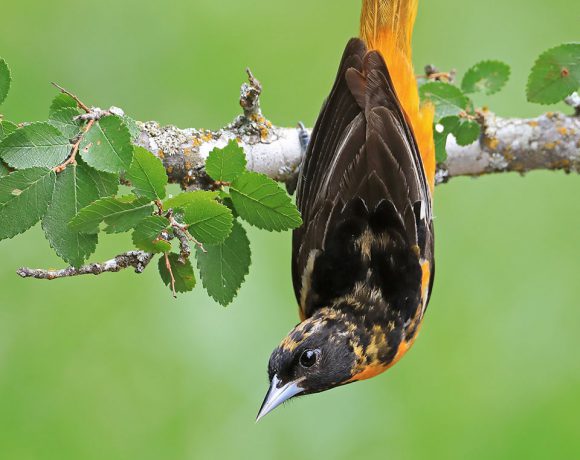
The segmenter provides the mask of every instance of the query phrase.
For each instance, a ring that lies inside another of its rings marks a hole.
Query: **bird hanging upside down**
[[[360,39],[353,39],[347,44],[332,91],[319,116],[301,170],[296,199],[305,224],[293,234],[292,270],[294,286],[302,320],[272,353],[269,363],[270,388],[258,415],[259,419],[292,397],[315,393],[375,376],[396,363],[412,345],[418,333],[430,296],[434,273],[432,205],[435,165],[432,125],[433,106],[420,106],[416,82],[411,61],[411,38],[418,0],[363,0]]]

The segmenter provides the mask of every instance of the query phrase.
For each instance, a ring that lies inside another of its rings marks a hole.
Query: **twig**
[[[169,258],[168,253],[164,254],[165,259],[166,267],[170,275],[171,281],[171,285],[172,293],[174,298],[177,298],[177,295],[175,287],[175,279],[173,273],[173,272]]]
[[[184,231],[177,227],[173,227],[173,232],[175,236],[179,242],[180,249],[180,253],[179,262],[185,264],[187,260],[191,255],[191,248],[189,244],[188,232]]]
[[[92,120],[97,121],[106,116],[115,115],[121,117],[125,115],[123,110],[112,105],[109,109],[105,110],[101,109],[97,107],[92,107],[88,113],[78,115],[74,117],[74,120],[81,120],[85,121]]]
[[[173,212],[171,209],[166,216],[169,220],[171,225],[174,230],[182,233],[188,240],[193,242],[197,246],[205,253],[207,252],[202,243],[197,240],[192,236],[188,230],[188,225],[180,224],[174,217]]]
[[[54,82],[50,83],[62,92],[62,93],[66,94],[75,100],[80,108],[86,112],[89,113],[91,112],[90,108],[85,104],[75,95],[61,86]]]
[[[262,91],[262,85],[255,77],[248,67],[246,71],[250,83],[244,83],[241,88],[240,100],[240,104],[244,111],[244,115],[248,118],[257,117],[261,115],[259,98]]]
[[[142,251],[130,251],[119,255],[112,259],[101,263],[94,263],[77,268],[71,267],[59,270],[48,270],[40,269],[20,268],[16,273],[23,278],[30,278],[50,280],[61,278],[92,274],[93,275],[99,275],[106,272],[117,272],[130,267],[134,268],[136,273],[142,273],[153,258],[153,254]]]
[[[90,120],[87,124],[83,131],[83,133],[79,135],[77,140],[73,146],[69,158],[60,165],[53,168],[53,172],[59,173],[63,171],[70,164],[76,163],[76,156],[79,150],[80,145],[84,136],[91,128],[95,122],[95,120]]]

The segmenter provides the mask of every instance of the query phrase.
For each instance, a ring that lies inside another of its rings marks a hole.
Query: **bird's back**
[[[399,103],[386,66],[380,54],[375,51],[367,52],[362,40],[354,39],[347,45],[333,90],[320,115],[302,168],[297,194],[298,205],[305,224],[293,234],[293,266],[294,286],[304,319],[323,308],[352,312],[364,317],[368,329],[386,327],[390,324],[404,325],[414,335],[425,308],[433,271],[433,238],[430,188],[412,130]]]

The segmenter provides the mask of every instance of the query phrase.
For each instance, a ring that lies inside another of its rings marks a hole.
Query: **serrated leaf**
[[[535,63],[530,74],[527,85],[527,97],[528,101],[542,104],[551,104],[559,102],[563,100],[572,93],[580,88],[580,42],[560,45],[542,53]]]
[[[209,176],[216,181],[225,182],[231,182],[246,170],[246,158],[242,148],[236,143],[238,142],[232,139],[224,149],[215,148],[210,152],[205,165],[206,171]]]
[[[122,115],[122,120],[125,125],[128,128],[130,135],[132,141],[136,141],[141,133],[141,131],[136,121],[130,117],[126,115],[124,115],[123,117]]]
[[[170,224],[169,220],[167,218],[160,216],[151,216],[144,219],[134,230],[132,236],[132,240],[136,247],[150,253],[154,253],[167,252],[171,250],[171,243],[160,238],[161,233],[167,230]]]
[[[99,199],[88,206],[80,210],[77,214],[70,222],[69,226],[71,230],[84,233],[98,233],[100,224],[103,222],[108,226],[104,229],[108,233],[118,233],[130,230],[137,226],[141,221],[152,214],[153,208],[149,200],[141,198],[137,199],[133,196],[130,202],[128,198],[118,198],[111,197]]]
[[[0,123],[0,141],[17,130],[18,126],[15,124],[11,122],[5,120],[1,120]]]
[[[233,218],[231,211],[225,206],[213,200],[206,199],[197,201],[184,208],[183,222],[188,225],[188,229],[192,236],[200,242],[204,244],[217,244],[223,241],[230,233],[232,228]]]
[[[471,144],[476,141],[479,137],[481,133],[481,129],[480,124],[473,120],[462,120],[458,127],[456,127],[452,133],[453,133],[459,146],[466,146]]]
[[[0,105],[3,103],[7,96],[10,88],[11,78],[10,71],[8,66],[4,59],[0,59]]]
[[[0,161],[0,178],[8,175],[9,173],[9,171],[7,167]]]
[[[275,181],[262,174],[251,172],[245,172],[234,180],[230,187],[231,198],[235,209],[244,220],[259,228],[274,231],[280,231],[299,227],[303,223],[300,214],[288,195]]]
[[[69,139],[75,138],[81,132],[81,123],[78,121],[74,121],[73,118],[78,115],[78,110],[70,107],[57,110],[51,114],[48,123],[56,128]]]
[[[86,165],[85,172],[89,175],[95,186],[99,197],[109,197],[114,195],[118,192],[119,184],[119,177],[115,174],[102,172],[90,167],[84,163],[82,159],[77,158],[77,163],[81,165]]]
[[[64,93],[60,93],[54,98],[49,109],[49,118],[55,113],[60,110],[64,109],[69,108],[75,109],[77,114],[80,113],[78,108],[77,103],[72,97]]]
[[[135,147],[134,150],[133,160],[128,172],[127,177],[134,187],[133,192],[138,196],[155,200],[161,200],[165,198],[166,194],[165,188],[168,182],[168,178],[164,167],[160,159],[147,150],[141,147]]]
[[[436,153],[436,159],[437,163],[443,163],[447,158],[446,146],[448,135],[455,131],[459,126],[461,122],[458,116],[449,116],[443,118],[436,123],[434,127],[434,138]]]
[[[248,274],[251,261],[250,244],[244,229],[239,222],[234,221],[232,230],[228,238],[220,244],[212,246],[205,246],[205,252],[198,247],[197,252],[197,264],[202,282],[209,295],[221,305],[226,306],[231,303]]]
[[[116,116],[107,116],[96,122],[88,132],[83,137],[80,150],[82,157],[86,163],[98,170],[113,173],[118,173],[128,170],[131,164],[133,156],[133,148],[129,131],[120,118]]]
[[[71,230],[68,223],[80,210],[102,196],[94,180],[98,173],[91,168],[84,164],[68,165],[64,171],[58,174],[56,185],[51,202],[45,215],[42,220],[42,227],[51,246],[63,260],[73,266],[80,266],[96,249],[98,238],[96,234],[84,234]]]
[[[166,200],[163,204],[165,209],[183,209],[188,206],[197,202],[206,200],[213,200],[219,196],[218,192],[212,191],[204,191],[200,190],[198,191],[188,192],[184,192],[177,195]]]
[[[490,95],[496,93],[502,89],[509,79],[510,73],[510,66],[500,61],[487,60],[489,61],[483,61],[475,65],[468,70],[463,78],[461,87],[464,93],[474,93],[481,92]]]
[[[44,168],[32,168],[15,172],[6,177],[0,178],[0,240],[12,237],[27,230],[39,221],[44,215],[51,200],[55,184],[56,175],[52,170]]]
[[[469,98],[465,96],[459,88],[450,84],[442,82],[429,82],[419,88],[421,99],[430,101],[434,104],[436,111],[436,121],[448,116],[459,115],[462,111],[467,110],[469,103]]]
[[[0,142],[0,157],[10,166],[17,169],[25,169],[35,167],[52,168],[57,166],[63,162],[69,155],[71,150],[70,140],[57,129],[48,123],[44,122],[38,122],[30,124],[18,129]]]
[[[172,253],[168,255],[169,262],[175,281],[175,291],[179,293],[183,293],[191,291],[194,289],[196,282],[192,266],[190,260],[186,260],[183,264],[179,262],[179,254]],[[166,265],[166,260],[164,256],[159,259],[159,263],[158,265],[161,278],[165,285],[171,288],[172,281],[171,279],[171,275]]]

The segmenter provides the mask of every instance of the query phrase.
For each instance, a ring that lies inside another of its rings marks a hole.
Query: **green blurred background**
[[[200,289],[174,301],[152,268],[140,277],[128,272],[100,277],[45,282],[19,279],[14,273],[17,266],[62,267],[37,228],[0,246],[0,458],[8,460],[243,459],[326,459],[577,458],[580,453],[580,224],[579,175],[539,173],[455,180],[436,190],[438,277],[422,334],[410,355],[382,377],[293,402],[256,425],[253,420],[266,390],[266,364],[273,346],[298,321],[289,272],[290,235],[251,231],[254,265],[237,301],[226,310],[211,301]],[[245,66],[250,66],[264,84],[263,109],[275,124],[293,125],[300,119],[311,126],[330,87],[343,46],[358,30],[359,0],[264,0],[124,1],[4,1],[1,10],[0,53],[13,68],[13,89],[2,112],[15,121],[45,119],[54,91],[47,82],[54,80],[103,108],[115,103],[139,120],[154,119],[184,127],[220,127],[240,112],[237,102]],[[457,68],[460,73],[480,59],[503,59],[512,65],[512,80],[501,94],[476,101],[505,116],[535,116],[547,108],[525,103],[524,82],[536,55],[555,44],[579,39],[580,3],[567,0],[490,0],[486,1],[438,0],[421,2],[414,44],[417,68],[431,62],[443,69]],[[129,248],[128,238],[106,236],[94,260],[104,259]]]

